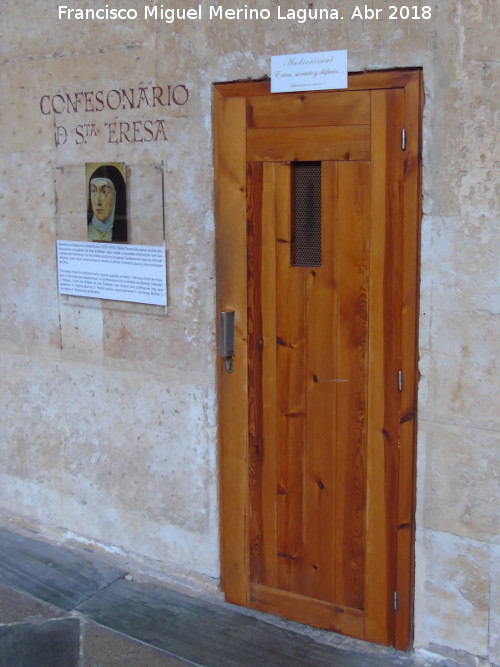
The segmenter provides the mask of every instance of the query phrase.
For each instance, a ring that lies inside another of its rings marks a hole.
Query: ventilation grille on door
[[[292,251],[292,265],[308,267],[321,266],[321,162],[298,162],[293,164],[293,211],[294,241]]]

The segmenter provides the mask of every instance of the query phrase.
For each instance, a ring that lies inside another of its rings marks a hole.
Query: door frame
[[[217,297],[217,334],[220,341],[219,312],[236,311],[235,353],[232,373],[227,372],[225,361],[218,355],[218,384],[222,586],[227,601],[251,607],[248,537],[249,486],[240,482],[248,477],[248,393],[247,296],[246,97],[270,94],[270,81],[214,83],[214,134]],[[406,145],[404,149],[402,260],[403,264],[401,325],[402,329],[402,372],[399,463],[396,541],[396,588],[394,600],[396,610],[394,635],[389,642],[379,639],[376,633],[366,632],[365,639],[390,644],[401,650],[411,649],[413,638],[414,567],[416,470],[417,383],[421,197],[421,123],[423,103],[422,69],[397,70],[354,73],[348,75],[348,90],[402,89],[404,93],[404,124]]]

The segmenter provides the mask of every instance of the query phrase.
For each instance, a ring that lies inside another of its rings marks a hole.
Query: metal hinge
[[[393,594],[393,607],[394,611],[397,611],[398,607],[398,593],[395,591]]]
[[[402,370],[399,370],[398,373],[398,388],[400,392],[403,390],[403,374]]]
[[[406,150],[407,138],[406,128],[403,128],[401,132],[401,147],[404,152]]]

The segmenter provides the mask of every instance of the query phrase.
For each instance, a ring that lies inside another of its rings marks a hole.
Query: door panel
[[[402,392],[399,380],[403,354],[416,330],[416,298],[407,298],[417,286],[417,275],[407,276],[402,269],[407,258],[416,268],[418,209],[415,186],[408,188],[406,171],[420,139],[418,134],[404,153],[398,140],[408,111],[418,72],[409,72],[404,88],[398,72],[394,87],[380,88],[379,76],[373,89],[295,95],[269,95],[260,83],[219,85],[216,91],[216,131],[218,308],[237,311],[236,353],[231,373],[222,360],[219,373],[223,586],[228,600],[370,640],[406,648],[410,642],[412,541],[413,494],[399,492],[403,479],[414,487],[414,429],[401,440]],[[321,260],[297,267],[295,260],[295,163],[310,160],[321,163]],[[415,406],[415,365],[406,384],[405,402]],[[393,603],[402,588],[404,607],[396,610]],[[404,446],[406,470],[400,471],[400,448]],[[405,191],[413,198],[413,210],[404,199]],[[331,126],[323,125],[331,107]],[[410,522],[402,527],[400,517],[404,514]],[[404,423],[414,421],[414,409]]]
[[[359,125],[368,125],[370,121],[370,93],[366,91],[338,91],[334,93],[325,93],[320,96],[300,93],[277,97],[262,96],[249,97],[247,101],[247,124],[249,128],[296,127],[312,126]]]
[[[277,161],[281,160],[300,161],[333,160],[365,160],[370,158],[370,129],[368,125],[339,125],[328,127],[307,127],[293,128],[287,127],[277,128],[249,129],[247,133],[247,158],[251,161]]]
[[[291,222],[291,164],[279,163],[249,163],[248,329],[249,337],[249,413],[251,498],[252,516],[250,539],[252,581],[347,606],[363,609],[366,459],[368,251],[370,164],[360,163],[323,163],[323,238],[321,267],[308,268],[291,265],[293,233]],[[257,517],[272,521],[266,537]],[[325,526],[337,527],[325,533]]]

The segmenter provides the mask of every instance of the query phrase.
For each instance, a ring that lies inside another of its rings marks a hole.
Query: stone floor
[[[453,660],[416,652],[407,654],[328,633],[314,632],[305,628],[301,631],[297,625],[280,623],[265,615],[246,612],[225,603],[187,596],[164,586],[145,581],[136,581],[124,570],[100,559],[91,550],[76,551],[55,546],[0,528],[0,667],[158,667],[192,665],[211,667],[298,667],[302,666],[343,667],[382,667],[388,665],[407,667],[441,666],[449,667],[460,664]]]

